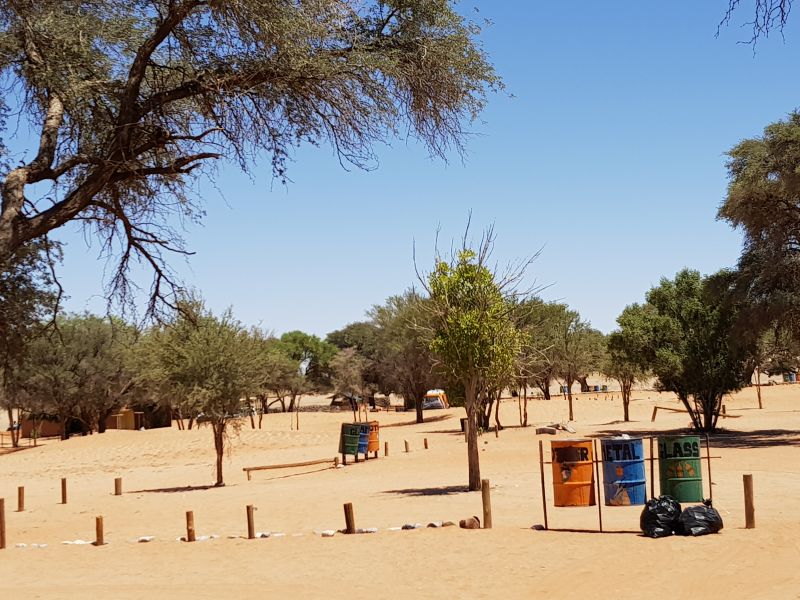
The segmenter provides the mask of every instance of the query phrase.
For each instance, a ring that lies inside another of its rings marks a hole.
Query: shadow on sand
[[[468,493],[469,491],[467,486],[459,485],[457,486],[449,486],[422,488],[410,488],[394,490],[387,490],[380,493],[389,494],[412,496],[443,496],[464,493]]]
[[[424,417],[424,424],[435,423],[447,420],[453,418],[452,415],[445,414],[432,417]],[[385,424],[381,424],[381,429],[396,427],[408,426],[417,424],[416,419],[411,421],[406,421],[397,423]]]
[[[206,490],[224,486],[216,486],[212,484],[211,485],[193,486],[181,486],[160,488],[133,490],[127,491],[128,494],[137,493],[176,493]]]

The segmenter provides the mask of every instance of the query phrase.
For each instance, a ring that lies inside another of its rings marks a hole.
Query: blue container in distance
[[[646,503],[647,497],[643,446],[642,438],[631,438],[615,437],[601,439],[601,451],[603,463],[603,472],[605,503],[608,506],[619,506],[642,505]]]
[[[561,386],[561,393],[563,394],[567,394],[568,391],[568,387],[566,386]]]
[[[595,385],[593,389],[594,392],[598,392],[600,391],[600,387],[599,385]]]
[[[792,383],[796,383],[797,379],[797,377],[796,373],[793,372],[789,374],[789,381]]]
[[[361,454],[367,455],[368,451],[368,444],[370,432],[370,423],[359,423],[359,432],[358,453]]]

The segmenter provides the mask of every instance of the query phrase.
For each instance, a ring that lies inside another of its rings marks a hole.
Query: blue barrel
[[[600,387],[599,385],[595,385],[593,389],[594,392],[598,392],[600,391]]]
[[[368,452],[368,445],[370,433],[370,423],[358,423],[359,431],[358,453],[366,456]]]
[[[629,438],[615,437],[601,439],[601,449],[603,464],[603,472],[605,504],[609,506],[619,506],[642,505],[646,503],[647,496],[643,444],[642,438]]]
[[[567,394],[568,392],[568,386],[561,386],[561,393],[563,394]]]
[[[797,377],[796,373],[793,372],[789,374],[789,381],[792,383],[796,383],[797,379]]]

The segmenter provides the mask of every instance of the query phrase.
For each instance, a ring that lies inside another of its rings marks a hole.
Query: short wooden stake
[[[548,528],[548,522],[546,502],[546,492],[544,471],[543,450],[543,444],[542,440],[539,440],[539,456],[540,474],[541,482],[542,502],[544,521],[544,527],[546,531]]]
[[[744,495],[745,505],[745,518],[746,522],[745,527],[747,529],[751,529],[755,528],[755,514],[754,505],[753,482],[752,474],[744,474],[743,477]]]
[[[388,441],[384,443],[384,456],[387,457],[389,456],[389,446]]]
[[[193,511],[186,511],[186,528],[187,532],[186,539],[187,542],[193,542],[196,540],[195,533],[195,528]]]
[[[603,532],[602,507],[603,502],[601,496],[599,470],[599,465],[600,461],[597,452],[597,439],[592,439],[594,457],[593,457],[595,469],[596,489],[597,498],[596,498],[598,509],[599,528],[600,532]]]
[[[429,448],[428,443],[428,439],[426,438],[424,438],[424,449],[428,450],[427,449]]]
[[[67,479],[65,478],[61,478],[61,504],[67,504]]]
[[[492,529],[492,514],[490,492],[490,481],[487,479],[482,479],[481,482],[482,502],[483,508],[483,518],[484,520],[483,529]]]
[[[18,486],[18,506],[17,511],[22,513],[25,509],[25,491],[24,486]]]
[[[406,440],[404,440],[405,447],[405,451],[407,454],[410,450],[409,446],[409,442]]]
[[[104,545],[104,533],[103,516],[96,516],[96,540],[94,543],[95,546],[100,546]]]
[[[340,460],[338,456],[335,456],[334,459],[334,468],[338,467],[340,463]],[[250,473],[248,470],[248,481],[250,478]]]
[[[350,534],[354,534],[356,531],[354,517],[353,507],[352,503],[345,503],[344,506],[345,523],[346,523],[345,533]]]
[[[5,509],[5,499],[0,497],[0,549],[6,549],[6,532]]]
[[[114,495],[118,496],[122,495],[122,478],[115,478],[114,483]]]
[[[247,525],[247,535],[248,539],[255,539],[254,513],[254,505],[246,505]]]

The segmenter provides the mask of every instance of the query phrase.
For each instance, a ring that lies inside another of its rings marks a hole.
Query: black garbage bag
[[[664,495],[647,501],[641,514],[640,519],[640,528],[644,535],[653,538],[658,538],[672,535],[679,525],[678,520],[681,514],[681,506],[673,497]]]
[[[679,520],[679,526],[676,532],[685,535],[700,536],[719,532],[723,527],[723,522],[721,516],[717,510],[713,508],[711,500],[705,500],[702,505],[686,507],[680,515]]]

